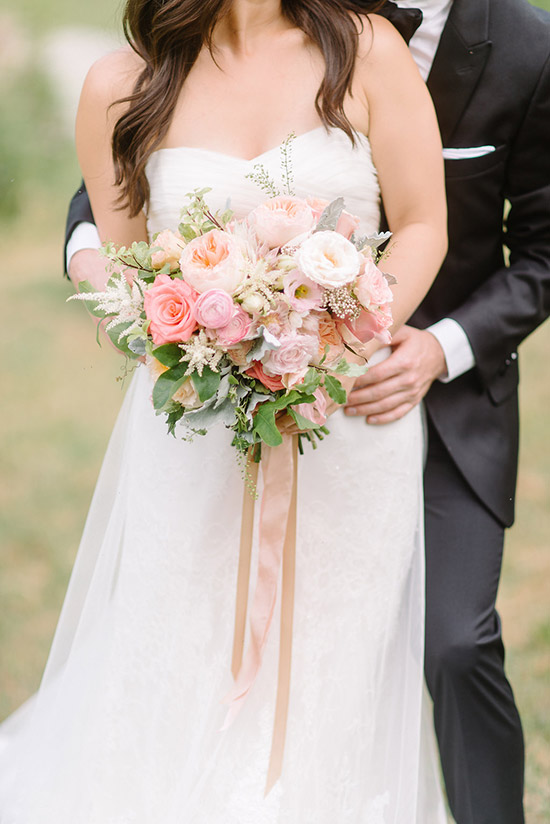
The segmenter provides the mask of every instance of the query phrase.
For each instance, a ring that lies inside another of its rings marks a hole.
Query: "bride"
[[[423,657],[422,429],[419,409],[392,425],[372,428],[335,410],[330,420],[330,437],[299,459],[296,604],[290,705],[282,776],[266,798],[263,792],[271,743],[277,672],[278,632],[270,634],[260,675],[235,723],[221,732],[226,709],[220,702],[231,687],[230,665],[242,487],[228,432],[222,428],[190,443],[167,436],[164,421],[153,414],[149,373],[141,366],[132,380],[104,462],[41,688],[0,730],[0,824],[438,824],[445,821],[429,724],[422,720]],[[396,329],[405,322],[428,289],[444,256],[446,220],[440,143],[432,104],[403,41],[388,22],[376,15],[360,15],[349,0],[128,0],[124,18],[130,46],[101,60],[91,69],[83,89],[77,123],[77,150],[101,237],[125,245],[177,224],[185,192],[209,186],[211,207],[223,207],[228,197],[239,218],[265,198],[247,175],[260,162],[273,177],[279,175],[279,146],[292,131],[295,193],[329,199],[344,194],[348,211],[360,215],[365,232],[378,230],[381,194],[394,241],[386,266],[396,277],[394,312]],[[388,354],[372,349],[373,361]],[[362,5],[373,12],[380,2]]]

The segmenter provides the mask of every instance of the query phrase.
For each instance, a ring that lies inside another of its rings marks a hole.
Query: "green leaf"
[[[321,375],[314,367],[310,367],[302,383],[298,384],[295,388],[303,393],[312,394],[320,386],[321,380]]]
[[[158,411],[163,410],[167,403],[169,403],[174,394],[187,379],[185,374],[187,366],[185,363],[180,363],[160,375],[154,386],[152,395],[154,408]]]
[[[274,447],[280,445],[283,441],[282,436],[276,425],[275,418],[275,414],[277,410],[274,403],[266,403],[259,407],[254,419],[254,430],[262,440],[269,446]]]
[[[347,394],[339,380],[329,375],[325,375],[324,386],[331,399],[336,403],[341,405],[345,403],[347,398]]]
[[[202,375],[200,375],[196,372],[192,374],[192,380],[200,399],[203,403],[215,395],[218,389],[221,380],[221,376],[219,372],[215,372],[208,367],[204,367]]]
[[[293,408],[289,408],[288,413],[293,419],[300,430],[304,430],[305,431],[319,428],[319,424],[313,422],[299,413]]]
[[[161,363],[165,366],[171,368],[177,365],[181,359],[182,353],[179,347],[176,343],[168,343],[154,348],[152,352],[153,356]]]
[[[331,366],[330,371],[334,373],[355,377],[365,374],[368,370],[368,366],[366,363],[363,365],[348,362],[343,357],[335,366]]]
[[[110,329],[106,330],[107,334],[116,348],[122,352],[130,358],[134,359],[138,356],[129,349],[127,337],[119,340],[121,333],[130,327],[133,323],[133,321],[119,323],[113,326]]]

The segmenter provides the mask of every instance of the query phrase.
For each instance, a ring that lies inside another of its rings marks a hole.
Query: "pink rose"
[[[345,320],[344,323],[350,330],[363,344],[375,338],[382,343],[387,344],[391,343],[391,335],[389,330],[392,325],[393,321],[390,305],[386,304],[370,311],[362,310],[360,316],[354,321]]]
[[[374,306],[384,305],[393,301],[393,293],[385,277],[372,260],[367,259],[365,263],[364,271],[358,278],[356,283],[353,288],[356,296],[365,309],[369,309]]]
[[[279,349],[271,350],[263,359],[264,370],[269,374],[282,376],[292,372],[293,377],[304,376],[306,372],[310,362],[317,352],[318,348],[318,340],[313,336],[301,334],[297,332],[292,332],[281,336]]]
[[[218,343],[222,346],[231,346],[243,340],[249,333],[251,326],[251,318],[241,307],[236,306],[232,317],[228,324],[216,330],[216,335]]]
[[[257,207],[249,216],[249,220],[255,231],[259,241],[266,244],[270,249],[283,246],[293,239],[315,227],[315,222],[312,210],[305,201],[295,197],[285,196],[280,196],[271,199]]]
[[[180,265],[184,280],[192,286],[197,292],[202,293],[212,289],[221,289],[232,295],[243,279],[244,275],[244,257],[242,247],[238,240],[226,232],[215,229],[189,242],[180,256]]]
[[[167,274],[157,275],[151,287],[144,294],[144,305],[146,317],[150,320],[149,330],[156,346],[171,342],[188,341],[197,327],[193,309],[198,294],[184,281],[177,279],[173,279]]]
[[[284,275],[283,280],[284,292],[287,297],[292,308],[301,313],[306,313],[314,309],[318,309],[322,306],[324,298],[324,292],[322,288],[311,280],[298,269],[294,269]]]
[[[355,216],[344,210],[339,219],[335,231],[341,234],[349,240],[359,227],[360,221],[359,217]],[[325,208],[329,205],[328,201],[322,199],[308,197],[307,202],[313,210],[316,223],[318,222]]]
[[[326,413],[327,403],[327,398],[322,389],[319,386],[313,393],[316,399],[314,403],[305,403],[292,407],[298,414],[315,424],[321,426],[325,424],[327,419]]]
[[[195,317],[198,323],[206,328],[215,329],[227,326],[231,319],[235,311],[236,307],[231,297],[226,291],[219,289],[211,289],[201,294],[196,301],[194,309]]]
[[[280,389],[285,389],[282,379],[279,377],[274,377],[266,374],[260,361],[253,361],[251,367],[245,371],[245,373],[261,382],[265,387],[274,392]]]
[[[152,265],[154,269],[160,269],[166,264],[170,264],[170,271],[178,270],[179,260],[185,245],[185,243],[182,237],[169,230],[164,230],[158,234],[153,243],[153,247],[160,247],[159,251],[153,253],[151,257]]]

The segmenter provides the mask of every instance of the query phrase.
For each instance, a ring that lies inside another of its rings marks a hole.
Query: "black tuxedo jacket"
[[[518,449],[518,372],[517,347],[550,313],[550,15],[530,6],[526,0],[454,0],[428,81],[439,119],[444,147],[463,148],[493,145],[496,151],[478,158],[445,161],[449,212],[449,253],[431,290],[410,322],[421,329],[446,316],[456,319],[466,331],[476,358],[476,368],[447,384],[435,382],[426,398],[427,411],[461,472],[487,507],[507,526],[513,521]],[[68,236],[78,222],[93,219],[85,191],[79,190],[71,205],[67,226]],[[413,12],[394,20],[404,35],[410,36],[420,17]],[[503,244],[510,250],[509,266],[504,263]],[[507,201],[511,206],[503,229],[503,219]],[[387,15],[392,19],[395,9],[388,3]]]
[[[438,114],[444,147],[455,148],[493,145],[497,151],[477,158],[445,161],[449,219],[449,253],[433,286],[410,324],[423,328],[443,317],[452,317],[464,328],[475,354],[476,368],[447,384],[435,381],[426,398],[427,411],[459,469],[486,506],[507,526],[513,522],[518,449],[518,344],[550,314],[550,15],[533,7],[525,0],[455,0],[427,82]],[[504,265],[503,244],[510,250],[509,265]],[[507,200],[511,208],[503,224]]]

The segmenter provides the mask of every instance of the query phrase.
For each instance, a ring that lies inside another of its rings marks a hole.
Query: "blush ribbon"
[[[282,568],[281,621],[277,694],[271,752],[265,791],[266,796],[282,774],[290,691],[293,616],[294,608],[296,531],[297,515],[297,477],[298,437],[283,434],[283,443],[277,447],[263,447],[261,465],[264,482],[260,518],[258,568],[257,582],[250,610],[250,638],[246,655],[244,651],[252,546],[254,511],[254,497],[246,487],[244,491],[232,665],[235,685],[225,700],[230,705],[223,728],[227,729],[239,713],[259,673],[276,605],[279,578]],[[255,484],[259,466],[249,459],[248,466],[249,477]]]

